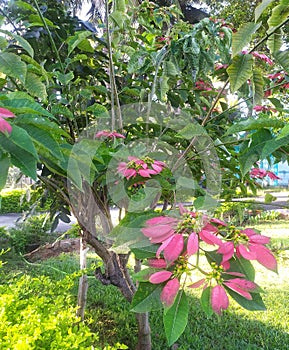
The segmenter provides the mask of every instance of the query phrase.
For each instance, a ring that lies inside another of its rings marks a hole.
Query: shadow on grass
[[[281,290],[275,289],[270,290],[264,296],[265,303],[269,311],[263,312],[248,312],[240,308],[232,302],[232,307],[220,317],[214,316],[207,318],[201,308],[199,299],[193,295],[189,298],[190,306],[189,323],[179,340],[171,347],[167,346],[162,321],[162,312],[158,311],[150,313],[153,346],[152,350],[263,350],[284,350],[289,349],[289,317],[288,294],[287,289]],[[86,317],[90,324],[90,328],[99,335],[100,346],[110,345],[119,342],[127,345],[130,350],[134,349],[136,344],[137,330],[134,313],[130,312],[130,305],[116,288],[112,286],[104,286],[90,274],[89,282],[88,299]],[[78,262],[75,256],[64,255],[56,259],[51,259],[38,265],[30,265],[28,269],[22,269],[23,272],[36,276],[45,275],[56,280],[62,279],[66,274],[70,274],[78,270]],[[78,280],[76,276],[74,289],[70,290],[76,301]],[[15,268],[19,271],[19,265]],[[90,263],[96,260],[91,259]]]

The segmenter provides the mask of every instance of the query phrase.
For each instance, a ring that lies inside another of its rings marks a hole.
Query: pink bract
[[[96,138],[106,137],[107,138],[120,138],[124,139],[125,137],[125,136],[117,132],[112,132],[104,130],[97,132],[95,135]]]
[[[0,132],[5,133],[5,132],[10,133],[12,132],[12,126],[4,119],[9,118],[14,118],[15,116],[12,112],[4,108],[0,107]]]
[[[174,302],[176,296],[178,292],[180,287],[180,283],[178,279],[176,278],[175,278],[168,281],[162,291],[161,294],[160,298],[166,307],[171,307]]]
[[[217,285],[211,289],[211,305],[214,312],[220,315],[222,312],[222,311],[227,309],[229,305],[229,300],[225,290],[221,285]]]
[[[198,251],[199,247],[198,235],[194,232],[192,232],[188,238],[187,245],[187,253],[189,256],[194,254]]]
[[[165,260],[160,258],[150,258],[152,259],[148,259],[148,265],[153,268],[166,268],[167,266],[167,264]]]
[[[166,281],[172,276],[172,272],[165,270],[161,271],[159,271],[151,275],[149,279],[150,283],[154,284],[158,284]]]

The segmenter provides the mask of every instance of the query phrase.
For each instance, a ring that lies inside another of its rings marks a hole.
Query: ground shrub
[[[11,213],[21,213],[24,211],[29,211],[32,205],[35,205],[35,211],[45,211],[49,210],[52,201],[49,197],[44,200],[43,191],[40,189],[34,190],[28,189],[30,190],[24,189],[15,189],[11,190],[5,190],[1,191],[0,198],[0,214]]]
[[[72,278],[66,278],[57,282],[53,281],[48,277],[41,276],[38,278],[34,278],[24,275],[16,280],[10,280],[8,283],[0,285],[0,312],[1,316],[0,331],[0,348],[3,350],[28,350],[35,349],[40,350],[57,349],[91,349],[91,345],[97,344],[98,337],[96,333],[92,333],[87,325],[80,322],[76,315],[75,300],[71,297],[70,290],[73,283]]]

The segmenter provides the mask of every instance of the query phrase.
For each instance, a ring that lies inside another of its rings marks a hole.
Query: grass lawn
[[[213,316],[208,319],[200,308],[199,291],[194,291],[189,300],[191,306],[188,325],[185,331],[176,344],[169,348],[166,342],[163,329],[161,312],[152,312],[150,316],[153,346],[152,350],[282,350],[289,349],[289,250],[281,250],[282,246],[289,245],[289,222],[269,222],[253,225],[263,233],[272,237],[272,247],[278,252],[279,274],[272,273],[256,263],[256,281],[264,290],[263,298],[268,310],[264,312],[251,312],[243,309],[233,301],[229,309],[221,317]],[[127,349],[135,349],[137,329],[134,318],[134,314],[129,311],[129,305],[117,289],[111,286],[104,286],[93,277],[93,267],[89,273],[88,305],[86,316],[90,328],[97,333],[99,338],[96,349],[104,349],[107,344],[113,345],[118,342],[127,345]],[[11,261],[4,267],[6,279],[13,275],[15,280],[23,275],[40,276],[47,276],[53,281],[59,281],[68,274],[72,274],[78,270],[78,257],[74,255],[63,255],[56,259],[51,259],[39,264],[26,264],[20,259]],[[75,285],[71,290],[72,300],[76,301],[77,289],[77,277],[75,277]],[[89,259],[89,264],[92,268],[96,258],[92,254]]]

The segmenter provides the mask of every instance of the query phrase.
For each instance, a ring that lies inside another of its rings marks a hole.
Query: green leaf
[[[28,41],[21,36],[13,33],[9,31],[5,30],[0,30],[0,32],[1,32],[9,36],[13,37],[24,50],[33,58],[34,56],[34,51],[32,47]]]
[[[255,130],[267,128],[279,128],[283,126],[284,124],[285,123],[277,119],[273,119],[269,117],[260,117],[257,119],[253,118],[249,118],[245,120],[238,122],[230,127],[225,134],[225,136],[234,134],[245,131]]]
[[[282,138],[289,136],[289,124],[286,125],[281,129],[279,134],[276,139],[277,140],[281,139]]]
[[[41,123],[37,123],[37,119],[34,124],[34,126],[32,123],[28,124],[22,124],[22,128],[24,128],[34,141],[35,142],[52,155],[57,158],[61,160],[63,159],[63,155],[59,146],[58,142],[54,139],[52,131],[52,129],[48,130],[44,127],[43,129]]]
[[[126,20],[128,19],[127,15],[120,11],[116,10],[109,15],[109,19],[113,19],[112,20],[119,28],[123,28],[125,21]]]
[[[243,176],[251,169],[252,165],[260,159],[262,151],[265,145],[268,141],[272,139],[272,137],[271,132],[267,129],[260,129],[260,130],[253,134],[252,137],[252,141],[250,147],[246,147],[244,151],[241,153],[239,158],[240,164],[240,169]]]
[[[152,245],[141,247],[136,247],[131,249],[137,259],[141,259],[152,258],[156,256],[157,248],[158,250],[158,245],[154,244],[150,244]]]
[[[217,200],[212,197],[208,195],[204,195],[206,196],[201,196],[194,200],[194,205],[197,210],[207,210],[214,209],[219,206],[219,204]]]
[[[273,55],[278,64],[280,64],[288,74],[289,72],[289,50],[284,50],[286,51],[279,51],[274,53]]]
[[[1,147],[9,153],[11,157],[11,163],[17,167],[26,175],[36,180],[37,176],[36,169],[38,158],[35,148],[31,139],[25,130],[14,125],[11,133],[8,137],[0,133],[0,141]]]
[[[77,45],[78,49],[81,49],[79,50],[86,52],[93,53],[95,52],[95,48],[92,45],[90,40],[89,39],[85,39],[83,40]]]
[[[249,22],[242,25],[237,32],[233,34],[232,39],[232,55],[233,57],[240,53],[244,48],[244,47],[248,45],[252,38],[252,35],[258,30],[261,25],[261,23],[257,24],[253,22]]]
[[[259,4],[255,9],[255,21],[256,23],[262,14],[266,9],[274,0],[263,0],[262,3]]]
[[[7,99],[0,100],[0,105],[6,108],[7,108],[12,111],[15,115],[26,114],[31,114],[42,115],[55,119],[53,115],[46,110],[38,103],[33,100],[28,94],[24,93],[10,93],[5,96],[9,98]],[[22,95],[25,98],[21,98]]]
[[[204,127],[200,125],[197,123],[188,123],[185,127],[178,132],[177,136],[181,136],[181,137],[189,140],[196,136],[208,136],[207,132]]]
[[[269,28],[268,33],[270,33],[272,27],[276,27],[277,26],[288,17],[289,11],[289,1],[287,0],[281,0],[280,4],[273,8],[271,16],[268,20],[268,22]]]
[[[164,75],[163,74],[161,78],[160,76],[159,85],[159,92],[160,100],[162,101],[166,101],[167,97],[167,94],[170,89],[170,87],[168,83],[169,77]]]
[[[88,37],[92,35],[92,32],[88,31],[81,31],[83,32],[78,32],[76,35],[68,37],[66,41],[68,45],[68,56],[72,55],[71,54],[82,41]]]
[[[252,300],[249,300],[240,295],[224,285],[225,288],[228,294],[240,305],[244,308],[250,311],[265,311],[266,307],[259,293],[252,293]]]
[[[230,261],[230,270],[229,268],[228,272],[239,272],[245,275],[247,280],[254,281],[255,277],[255,270],[251,262],[241,257],[240,258],[232,259]]]
[[[8,41],[2,36],[0,36],[0,48],[1,50],[5,49],[8,45]]]
[[[94,116],[98,117],[107,118],[109,117],[109,113],[105,106],[102,105],[98,103],[94,103],[94,104],[90,106],[85,110],[91,112]]]
[[[271,35],[267,41],[267,45],[272,55],[273,54],[280,50],[283,44],[283,35],[284,35],[282,30],[280,28],[279,30],[275,32],[275,33]]]
[[[7,179],[9,167],[10,167],[10,157],[6,154],[2,153],[1,155],[0,153],[0,191],[5,187]]]
[[[38,26],[43,27],[44,25],[42,18],[37,14],[31,14],[29,17],[29,22],[30,22],[28,26],[30,27],[33,26]],[[44,22],[45,20],[46,25],[52,28],[59,28],[58,26],[53,24],[53,22],[48,19],[44,17],[43,16]]]
[[[229,76],[230,86],[231,92],[234,92],[238,90],[243,84],[247,82],[247,80],[251,78],[252,74],[253,59],[252,55],[248,54],[242,54],[240,55],[236,55],[233,59],[232,63],[227,69],[228,74]]]
[[[203,290],[200,300],[202,308],[205,313],[208,317],[212,316],[213,312],[212,306],[211,303],[211,291],[212,287],[208,287]]]
[[[137,290],[133,298],[131,305],[131,311],[140,313],[147,312],[154,310],[158,310],[162,308],[163,306],[160,300],[160,295],[163,288],[163,284],[153,284],[149,282],[140,282]]]
[[[289,136],[286,136],[281,138],[269,140],[266,142],[262,150],[261,155],[262,160],[280,148],[289,144]]]
[[[55,72],[54,73],[54,74],[58,80],[61,84],[66,85],[74,78],[74,74],[71,70],[69,73],[65,74],[63,74],[58,71],[57,71]]]
[[[36,75],[30,72],[27,72],[25,82],[25,87],[31,95],[39,98],[43,100],[45,100],[47,96],[46,88],[39,77],[39,76]]]
[[[253,104],[256,105],[261,105],[263,99],[264,93],[264,80],[260,70],[254,70],[253,73],[252,85],[253,93]]]
[[[178,75],[179,73],[175,65],[172,61],[168,61],[164,62],[164,69],[165,75],[171,76],[174,77]]]
[[[1,72],[10,77],[15,78],[19,80],[24,84],[26,79],[27,67],[25,63],[21,61],[21,58],[13,53],[3,52],[4,53],[0,53],[0,72]]]
[[[164,310],[163,319],[166,336],[169,346],[173,345],[181,335],[184,331],[188,322],[188,318],[189,308],[187,296],[183,290],[180,290],[177,295],[174,304],[169,308]]]
[[[45,71],[44,67],[31,57],[27,55],[23,54],[21,54],[21,59],[27,63],[29,63],[32,67],[33,65],[33,72],[39,73],[38,74],[38,75],[44,78],[46,82],[47,86],[49,83],[50,77],[46,70]]]

